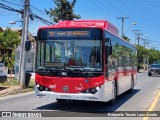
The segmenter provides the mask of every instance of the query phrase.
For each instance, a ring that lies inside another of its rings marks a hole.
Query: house
[[[29,72],[34,72],[35,70],[35,66],[34,68],[35,64],[35,51],[36,53],[35,44],[35,39],[29,31],[28,34],[28,38],[30,42],[31,40],[32,46],[31,50],[27,52],[26,57],[26,71]],[[19,69],[20,54],[20,52],[21,46],[19,45],[15,51],[15,63],[14,72],[17,73],[18,73]],[[22,36],[22,29],[15,28],[11,28],[11,30],[16,31],[19,33],[20,37]],[[0,44],[0,55],[3,54],[3,48]],[[6,29],[7,28],[0,28],[0,32]],[[12,51],[13,50],[9,51],[11,50],[7,50],[11,53]]]

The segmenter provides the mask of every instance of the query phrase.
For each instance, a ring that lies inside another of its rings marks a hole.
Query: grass
[[[17,86],[19,84],[18,80],[17,80],[13,78],[8,78],[6,82],[2,83],[0,83],[0,86],[9,86],[7,87],[13,86]]]
[[[9,86],[7,87],[14,86],[18,86],[19,85],[19,81],[13,78],[8,78],[6,82],[4,83],[0,83],[0,86]],[[33,87],[34,85],[34,79],[31,79],[28,87]]]

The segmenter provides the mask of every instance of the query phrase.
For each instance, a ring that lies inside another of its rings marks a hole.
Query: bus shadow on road
[[[132,93],[130,93],[126,92],[119,96],[118,95],[117,101],[113,104],[115,105],[110,105],[102,102],[98,102],[82,101],[75,101],[71,100],[67,101],[66,102],[62,104],[58,104],[57,102],[44,105],[36,108],[35,110],[50,111],[58,111],[59,114],[63,112],[67,113],[68,116],[70,114],[68,113],[76,112],[77,114],[82,113],[80,114],[85,113],[94,113],[101,114],[111,112],[117,111],[120,106],[121,106],[129,100],[141,90],[138,89],[134,89]],[[129,107],[128,105],[128,108],[132,108],[132,104],[131,103]],[[55,112],[52,114],[56,113],[57,116],[57,112]],[[73,114],[72,115],[73,117]]]

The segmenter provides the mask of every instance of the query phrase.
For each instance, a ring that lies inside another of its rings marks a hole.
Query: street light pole
[[[17,22],[21,22],[22,23],[21,27],[23,25],[23,21],[10,21],[9,24],[16,24]]]
[[[25,0],[25,2],[23,14],[23,23],[22,36],[21,45],[20,54],[20,58],[19,73],[19,81],[22,88],[25,88],[25,84],[26,70],[26,61],[25,57],[26,53],[25,48],[25,41],[27,41],[28,35],[28,31],[29,17],[30,1],[31,0]]]
[[[126,35],[129,30],[133,25],[137,25],[136,21],[135,23],[134,21],[128,28],[125,33]]]

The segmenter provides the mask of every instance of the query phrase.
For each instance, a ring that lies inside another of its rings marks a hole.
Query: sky
[[[160,50],[160,17],[159,13],[160,9],[160,0],[77,0],[74,9],[75,14],[79,14],[83,20],[87,19],[91,20],[92,19],[96,20],[97,19],[106,20],[110,22],[118,28],[119,30],[120,35],[121,35],[121,31],[122,23],[120,19],[117,19],[117,17],[127,17],[129,18],[124,20],[124,34],[129,37],[130,40],[133,45],[135,42],[135,33],[131,30],[140,30],[141,35],[139,36],[143,39],[147,39],[149,43],[150,44],[145,46],[149,48],[154,48]],[[1,8],[0,9],[0,27],[4,28],[8,27],[13,28],[22,28],[21,23],[22,22],[18,22],[14,25],[8,24],[12,21],[21,21],[21,15],[17,13],[8,11]],[[36,14],[50,21],[51,21],[51,18],[45,14],[45,9],[49,10],[50,8],[54,9],[55,7],[53,0],[30,0],[31,2],[31,11]],[[2,3],[18,10],[23,9],[23,4],[24,0],[0,0],[0,3]],[[42,26],[46,26],[46,24],[45,24],[40,21],[36,19],[33,21],[30,20],[29,29],[29,31],[34,35],[38,34],[37,33],[38,28]],[[144,40],[140,40],[140,44],[144,46]],[[137,23],[134,26],[133,23]],[[71,1],[73,0],[68,0]]]

